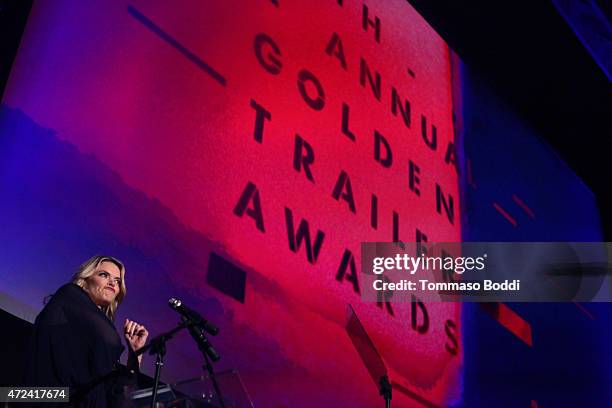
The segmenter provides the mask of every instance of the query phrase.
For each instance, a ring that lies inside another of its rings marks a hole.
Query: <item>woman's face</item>
[[[105,261],[99,265],[94,274],[85,280],[84,288],[94,303],[101,307],[105,307],[112,303],[118,295],[121,288],[121,281],[120,270],[113,262]]]

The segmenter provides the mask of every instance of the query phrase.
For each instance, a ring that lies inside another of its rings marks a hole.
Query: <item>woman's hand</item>
[[[124,334],[125,338],[130,350],[130,354],[132,354],[139,349],[145,345],[149,333],[144,326],[137,323],[128,319],[126,319],[124,323]],[[138,355],[138,364],[140,364],[143,355]]]
[[[148,336],[148,332],[144,326],[137,323],[126,318],[124,325],[124,335],[127,343],[131,350],[132,351],[136,351],[145,345]]]

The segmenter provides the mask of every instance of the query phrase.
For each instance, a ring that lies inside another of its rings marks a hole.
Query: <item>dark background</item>
[[[601,214],[605,241],[612,241],[612,200],[610,192],[612,177],[612,163],[609,145],[612,105],[610,84],[606,76],[550,1],[496,1],[408,0],[461,57],[463,61],[478,72],[507,104],[539,133],[568,164],[596,195]],[[601,2],[597,3],[610,19],[610,10]]]

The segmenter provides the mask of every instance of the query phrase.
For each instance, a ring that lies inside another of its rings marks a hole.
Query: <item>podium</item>
[[[129,402],[124,403],[123,408],[129,407],[134,408],[145,408],[150,406],[153,393],[153,388],[138,389],[130,393],[129,398]],[[169,386],[166,385],[161,387],[157,390],[157,400],[160,406],[166,407],[171,406],[176,399],[175,393],[173,391]]]
[[[221,406],[219,402],[209,375],[203,375],[176,382],[170,385],[173,389],[188,397],[195,406],[215,407],[216,408]],[[232,369],[215,373],[215,377],[222,392],[226,408],[254,408],[252,401],[237,370]]]

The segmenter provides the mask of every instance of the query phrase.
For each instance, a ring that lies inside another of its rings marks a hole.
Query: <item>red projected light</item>
[[[406,389],[411,398],[397,392],[397,406],[414,403],[414,396],[440,406],[459,396],[461,359],[460,308],[457,304],[421,304],[361,303],[358,270],[361,241],[460,241],[459,195],[452,121],[451,78],[448,46],[404,0],[356,2],[339,0],[322,2],[290,1],[230,2],[186,1],[176,5],[158,1],[71,3],[67,13],[51,11],[55,3],[36,4],[4,100],[9,106],[19,108],[40,124],[58,130],[58,137],[73,144],[84,154],[92,154],[120,175],[123,182],[164,204],[183,224],[203,235],[213,248],[248,271],[244,304],[223,296],[220,301],[232,317],[227,325],[246,352],[261,353],[260,345],[273,340],[282,355],[308,377],[297,394],[335,392],[356,395],[359,401],[378,402],[377,392],[344,330],[347,304],[352,304],[388,367],[393,381]],[[291,375],[262,377],[264,367],[239,366],[250,389],[272,390],[278,382],[291,381]],[[196,288],[202,297],[217,296],[203,280],[179,272],[170,278],[183,288]],[[249,326],[260,339],[239,339],[243,326]],[[337,388],[339,373],[352,373]]]

